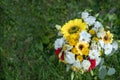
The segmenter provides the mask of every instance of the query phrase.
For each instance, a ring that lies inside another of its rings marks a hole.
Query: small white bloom
[[[104,27],[99,27],[98,32],[104,32]]]
[[[112,48],[113,48],[111,44],[106,44],[104,48],[105,50],[105,54],[107,55],[111,54],[112,50]]]
[[[98,32],[97,35],[98,39],[99,38],[103,37],[104,33],[105,32]]]
[[[98,32],[104,32],[104,29],[101,23],[97,22],[95,22],[94,27],[91,29],[95,30],[96,34]]]
[[[73,67],[74,66],[79,69],[83,67],[82,66],[79,60],[77,60],[73,63]]]
[[[100,56],[100,52],[96,50],[90,50],[89,52],[89,56],[91,59],[95,59],[99,57]]]
[[[89,15],[89,13],[87,12],[82,12],[81,16],[83,18],[81,19],[86,19]]]
[[[59,25],[55,25],[56,29],[59,30],[61,29],[61,26]]]
[[[98,21],[96,21],[94,25],[94,27],[99,28],[104,26]]]
[[[104,48],[105,45],[103,41],[101,40],[99,40],[99,43],[102,48]]]
[[[66,52],[65,57],[65,61],[70,64],[73,64],[75,61],[75,55],[71,52],[66,51],[65,54]]]
[[[54,45],[55,49],[62,48],[62,47],[64,43],[64,38],[58,38],[60,39],[56,39]]]
[[[89,60],[83,60],[82,65],[82,66],[84,70],[88,70],[91,64]]]
[[[86,31],[82,31],[80,34],[80,36],[79,41],[83,41],[87,43],[88,42],[90,42],[91,35],[87,32]]]
[[[98,44],[94,42],[92,42],[90,48],[91,49],[97,50],[101,50],[101,46]]]
[[[93,25],[95,22],[96,18],[92,16],[90,16],[84,20],[89,26]]]
[[[118,48],[118,44],[115,40],[112,44],[113,47],[116,51]]]
[[[101,60],[101,58],[99,57],[97,58],[96,59],[96,66],[100,64]]]

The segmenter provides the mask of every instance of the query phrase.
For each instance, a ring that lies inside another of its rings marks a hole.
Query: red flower
[[[62,48],[59,48],[55,50],[55,53],[58,58],[62,60],[64,60],[64,51],[62,54],[60,58],[59,57],[59,53],[61,52]]]
[[[95,68],[96,66],[96,60],[94,59],[89,59],[91,58],[87,59],[90,61],[91,65],[89,68],[89,70],[91,70]]]

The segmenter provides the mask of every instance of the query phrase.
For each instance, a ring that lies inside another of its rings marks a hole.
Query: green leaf
[[[71,75],[71,80],[75,79],[74,78],[74,72],[72,72]]]
[[[106,66],[101,66],[99,70],[99,77],[100,79],[104,79],[107,73],[107,71]]]
[[[66,71],[67,73],[70,69],[71,65],[69,64],[67,64],[66,67]]]
[[[104,62],[104,58],[101,58],[100,66],[102,66]]]
[[[47,36],[43,36],[42,38],[42,42],[45,44],[49,43],[49,38]]]
[[[54,62],[56,57],[57,56],[53,55],[49,57],[49,61],[52,62]]]
[[[113,68],[109,68],[108,73],[107,71],[107,75],[111,76],[111,75],[115,74],[116,70]]]
[[[113,21],[113,20],[117,19],[117,18],[116,14],[110,14],[106,15],[108,16],[109,21]]]
[[[43,45],[44,44],[40,43],[35,45],[37,49],[40,49],[38,50],[43,51]]]

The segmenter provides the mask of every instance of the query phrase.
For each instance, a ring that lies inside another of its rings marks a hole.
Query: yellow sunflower
[[[105,34],[102,38],[102,40],[105,41],[103,42],[107,44],[108,43],[112,43],[113,39],[113,34],[110,33],[110,31],[106,31],[108,32],[105,32]]]
[[[78,42],[75,47],[76,47],[77,50],[80,55],[86,55],[87,56],[89,52],[89,48],[88,50],[89,44],[81,41],[82,42]]]
[[[79,34],[75,33],[77,34],[72,34],[72,35],[67,37],[67,40],[70,46],[73,46],[77,44],[75,43],[77,43],[79,38]]]
[[[62,25],[61,32],[66,39],[73,34],[76,34],[82,31],[83,30],[85,30],[87,26],[86,23],[82,22],[82,19],[73,19],[75,20],[71,20],[64,25],[63,26]]]

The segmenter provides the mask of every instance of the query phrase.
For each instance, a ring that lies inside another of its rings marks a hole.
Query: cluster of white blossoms
[[[82,12],[81,15],[81,19],[77,19],[71,20],[61,27],[62,26],[57,25],[56,27],[61,35],[60,34],[60,38],[56,39],[54,46],[55,46],[55,52],[59,59],[63,62],[67,64],[71,65],[71,67],[74,71],[78,71],[80,70],[84,71],[88,71],[95,68],[100,62],[103,54],[104,55],[109,55],[111,54],[113,50],[117,50],[118,46],[117,42],[113,42],[113,34],[108,30],[104,30],[104,27],[101,22],[97,21],[96,17],[92,16],[87,12]]]

